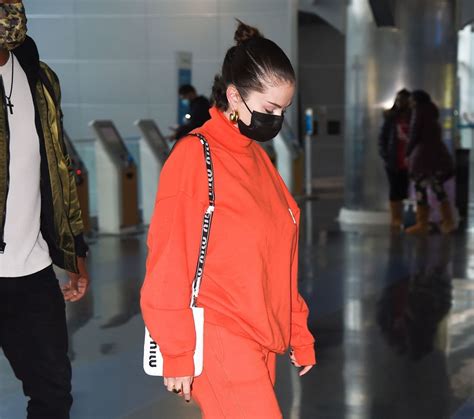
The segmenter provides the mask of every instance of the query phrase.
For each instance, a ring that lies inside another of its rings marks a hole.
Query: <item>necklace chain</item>
[[[14,65],[15,61],[14,54],[10,53],[10,57],[12,62],[11,67],[12,67],[11,76],[11,81],[10,92],[7,96],[5,91],[6,100],[7,98],[7,103],[6,105],[9,109],[10,114],[13,115],[13,110],[14,106],[11,101],[12,93],[13,93],[14,79]]]
[[[11,74],[11,81],[10,92],[8,96],[6,96],[8,100],[11,100],[11,97],[13,92],[14,74],[14,55],[12,54],[10,54],[11,60],[12,61],[11,68],[12,69]]]

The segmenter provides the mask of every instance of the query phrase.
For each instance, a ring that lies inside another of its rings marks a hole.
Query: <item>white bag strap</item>
[[[202,230],[201,241],[196,271],[192,287],[191,307],[197,307],[197,301],[202,281],[210,234],[210,231],[215,205],[214,170],[209,145],[205,137],[199,133],[194,134],[189,134],[198,137],[203,146],[208,180],[208,189],[209,205],[204,215]]]

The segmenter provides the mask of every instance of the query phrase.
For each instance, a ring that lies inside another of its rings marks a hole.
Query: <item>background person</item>
[[[184,85],[179,88],[179,93],[180,99],[189,105],[189,117],[186,122],[177,128],[172,138],[177,140],[183,137],[193,130],[203,125],[210,117],[209,110],[211,105],[208,99],[202,95],[198,96],[195,88],[191,85]]]
[[[410,101],[413,112],[410,134],[410,139],[407,150],[410,176],[414,179],[417,199],[417,223],[405,231],[410,234],[421,234],[429,232],[429,216],[430,212],[428,200],[427,187],[431,187],[440,205],[442,220],[440,227],[442,232],[446,234],[451,233],[456,227],[451,206],[444,188],[444,183],[454,175],[454,163],[452,157],[442,139],[439,121],[439,111],[437,107],[432,101],[430,96],[426,91],[418,90],[412,93]]]
[[[381,132],[379,136],[379,153],[384,162],[389,184],[389,193],[391,216],[391,227],[395,229],[399,230],[403,223],[403,201],[408,198],[409,179],[408,168],[406,157],[406,151],[408,144],[411,112],[409,103],[410,93],[407,89],[398,91],[393,108],[384,112],[384,121]]]
[[[391,220],[390,224],[392,228],[399,230],[403,222],[403,201],[408,198],[408,190],[409,182],[408,167],[406,157],[406,153],[410,128],[410,119],[411,115],[409,99],[411,94],[408,90],[404,89],[398,92],[394,104],[392,108],[384,112],[384,118],[385,118],[379,138],[379,152],[385,164],[389,186],[390,208]]]

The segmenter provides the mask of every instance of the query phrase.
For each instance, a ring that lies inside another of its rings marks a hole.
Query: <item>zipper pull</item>
[[[296,225],[297,223],[292,211],[291,208],[288,208],[289,212],[294,223]]]

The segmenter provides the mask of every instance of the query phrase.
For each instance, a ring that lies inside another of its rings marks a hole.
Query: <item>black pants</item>
[[[22,381],[24,394],[29,398],[27,419],[67,419],[72,404],[71,387],[71,365],[67,354],[68,344],[64,299],[52,267],[49,267],[35,274],[17,278],[0,278],[0,346],[10,363],[17,378]]]
[[[404,200],[408,198],[409,179],[409,175],[407,170],[394,170],[386,168],[386,171],[389,183],[389,193],[390,201],[400,201]]]

